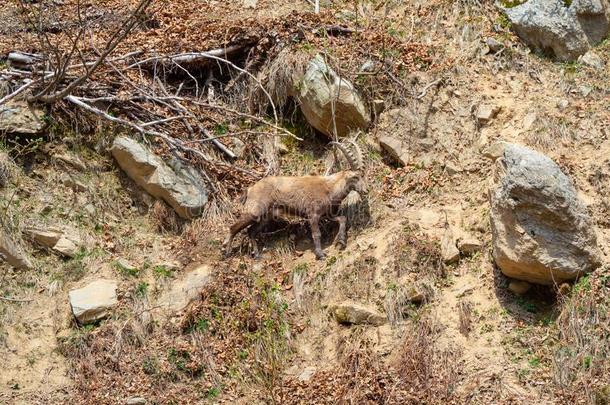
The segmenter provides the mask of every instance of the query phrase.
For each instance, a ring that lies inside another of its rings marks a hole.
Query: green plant
[[[146,374],[153,375],[158,373],[159,367],[158,361],[156,357],[146,357],[142,362],[142,369]]]
[[[512,8],[520,5],[526,2],[528,0],[501,0],[500,3],[503,7],[508,8]]]
[[[113,264],[114,269],[119,272],[122,276],[127,277],[137,277],[139,274],[139,269],[135,267],[127,267],[122,264],[118,261],[115,261]]]
[[[205,395],[207,399],[213,399],[219,396],[219,395],[221,391],[220,387],[216,386],[217,387],[213,387],[207,390]]]
[[[140,282],[135,289],[135,295],[139,297],[145,297],[148,293],[149,284],[145,282]]]
[[[159,278],[170,278],[174,275],[173,274],[172,270],[163,265],[158,265],[153,268],[153,272],[156,277]]]

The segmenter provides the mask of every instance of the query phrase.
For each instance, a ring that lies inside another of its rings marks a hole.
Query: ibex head
[[[349,148],[338,142],[331,142],[331,144],[337,147],[345,157],[349,165],[351,170],[343,171],[347,185],[349,191],[355,191],[361,194],[367,194],[367,188],[364,179],[364,175],[363,171],[364,167],[363,156],[362,151],[356,142],[352,141],[348,141],[351,147]]]

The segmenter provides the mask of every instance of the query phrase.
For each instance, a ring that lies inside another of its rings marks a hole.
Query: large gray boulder
[[[208,198],[203,181],[194,171],[187,168],[176,169],[169,166],[158,156],[152,152],[148,148],[129,137],[120,136],[115,139],[111,149],[111,153],[125,173],[148,193],[155,197],[163,200],[174,209],[181,218],[189,219],[200,215]]]
[[[113,280],[100,279],[93,282],[82,288],[69,291],[69,300],[73,314],[80,324],[85,324],[97,321],[108,316],[113,308],[117,305],[117,283]]]
[[[354,86],[346,79],[339,76],[331,67],[327,65],[322,56],[316,55],[310,62],[303,78],[296,83],[290,94],[296,98],[305,117],[309,124],[319,131],[332,138],[336,130],[337,136],[342,137],[348,135],[352,130],[365,129],[370,125],[370,115],[367,108]]]
[[[529,282],[548,285],[574,279],[597,268],[600,264],[600,256],[592,221],[585,206],[579,199],[572,182],[551,159],[533,150],[519,145],[503,143],[503,152],[496,162],[496,182],[495,189],[490,190],[492,240],[493,244],[493,256],[497,265],[504,274],[513,278]]]
[[[568,7],[563,0],[530,0],[515,7],[503,9],[510,21],[513,29],[520,38],[535,50],[550,54],[560,61],[573,61],[588,51],[590,46],[604,39],[608,34],[610,23],[607,0],[574,0]]]

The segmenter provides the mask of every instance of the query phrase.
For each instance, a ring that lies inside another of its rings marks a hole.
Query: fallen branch
[[[300,141],[304,140],[284,128],[273,124],[260,117],[238,111],[229,107],[224,106],[215,104],[211,104],[198,101],[192,101],[194,104],[209,108],[223,110],[243,117],[248,118],[269,126],[283,133],[281,135],[290,137],[294,139]]]
[[[443,79],[439,78],[425,86],[422,91],[416,98],[418,100],[424,98],[430,88],[440,83],[442,80]]]
[[[254,80],[261,89],[269,101],[273,111],[275,123],[279,123],[276,106],[271,96],[259,80],[249,72],[238,66],[229,60],[216,55],[221,50],[213,50],[214,53],[207,52],[187,53],[168,56],[160,56],[148,58],[142,61],[137,62],[127,67],[132,68],[140,66],[143,64],[149,63],[154,60],[158,60],[162,61],[166,60],[173,63],[177,63],[196,60],[197,58],[204,59],[210,59],[222,62],[227,64],[234,69],[249,76],[253,80]],[[226,48],[225,51],[230,48]]]
[[[72,93],[74,89],[86,81],[100,65],[102,65],[107,57],[131,31],[136,24],[140,22],[141,17],[153,0],[140,0],[135,9],[117,31],[112,34],[104,50],[89,68],[85,63],[84,67],[86,71],[83,75],[74,80],[61,90],[50,94],[39,93],[29,98],[29,101],[36,101],[46,103],[52,103],[64,98]],[[61,80],[62,76],[55,76],[54,80]]]

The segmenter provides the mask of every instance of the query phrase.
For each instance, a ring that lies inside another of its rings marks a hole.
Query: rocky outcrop
[[[497,183],[490,192],[491,211],[490,211],[493,247],[493,256],[497,265],[504,274],[512,278],[540,284],[551,284],[573,279],[600,266],[600,257],[592,221],[585,206],[579,199],[572,182],[551,159],[526,147],[504,143],[502,156],[496,161]]]
[[[460,256],[460,252],[457,246],[457,235],[452,229],[448,228],[443,235],[441,242],[441,256],[444,263],[449,264],[455,263],[459,261]]]
[[[43,246],[51,249],[67,257],[74,257],[85,244],[80,236],[75,230],[71,230],[58,227],[49,227],[45,228],[37,227],[28,227],[25,231],[34,241]]]
[[[378,139],[380,145],[391,157],[394,161],[402,166],[406,166],[409,162],[408,147],[404,141],[394,136],[387,134],[382,134]]]
[[[591,45],[600,41],[608,35],[610,20],[608,13],[608,6],[606,0],[573,0],[569,8],[563,0],[530,0],[515,7],[503,9],[510,21],[513,29],[522,40],[535,50],[545,53],[550,54],[560,61],[573,61],[588,51]]]
[[[199,297],[202,289],[206,285],[211,281],[211,268],[206,265],[201,265],[189,272],[181,279],[175,281],[170,290],[161,296],[158,302],[158,306],[173,313],[180,311],[193,301]]]
[[[69,291],[69,300],[73,314],[80,324],[85,324],[94,322],[102,319],[108,316],[113,308],[117,305],[117,283],[113,280],[100,279],[93,282],[82,288]]]
[[[18,269],[32,269],[33,267],[31,261],[23,251],[20,246],[16,243],[6,234],[0,228],[0,260],[4,260],[10,265]]]
[[[44,115],[44,111],[37,107],[22,101],[10,101],[0,106],[0,135],[5,134],[37,135],[43,132],[45,126]]]
[[[132,179],[149,194],[164,201],[173,208],[180,217],[189,219],[200,215],[208,198],[203,181],[194,171],[187,168],[173,168],[168,165],[160,158],[143,145],[128,137],[120,136],[115,139],[111,151],[118,164],[127,174]]]
[[[322,56],[318,55],[310,61],[304,76],[293,88],[290,95],[296,98],[305,117],[310,125],[319,131],[332,138],[335,133],[340,137],[346,136],[352,131],[367,128],[370,124],[370,116],[367,108],[354,86],[346,79],[339,76],[331,67],[327,65]]]
[[[343,324],[368,324],[378,326],[387,322],[387,317],[381,314],[374,309],[360,304],[349,301],[344,301],[344,302],[330,306],[330,310],[337,322]]]

